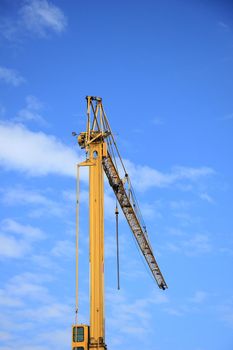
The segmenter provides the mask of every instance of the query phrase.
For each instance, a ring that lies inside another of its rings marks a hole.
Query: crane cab
[[[73,325],[72,328],[72,350],[87,350],[90,348],[88,347],[89,341],[89,327],[88,325],[84,325],[80,324],[82,325]]]

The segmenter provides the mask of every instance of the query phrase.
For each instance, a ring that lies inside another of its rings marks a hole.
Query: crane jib
[[[115,167],[111,157],[109,153],[103,159],[103,166],[105,173],[121,207],[123,212],[134,235],[141,251],[144,256],[151,271],[159,287],[163,290],[167,288],[167,285],[160,270],[152,251],[149,241],[143,229],[139,219],[127,194],[123,184]]]

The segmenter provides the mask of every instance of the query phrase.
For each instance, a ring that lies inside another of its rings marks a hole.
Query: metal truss
[[[137,205],[133,199],[133,195],[127,193],[127,192],[117,170],[109,153],[108,153],[107,157],[103,157],[103,167],[106,175],[120,205],[125,216],[137,242],[140,249],[145,258],[152,273],[159,287],[164,290],[168,288],[154,256],[147,234],[146,230],[143,226],[140,221],[139,215],[137,213]]]

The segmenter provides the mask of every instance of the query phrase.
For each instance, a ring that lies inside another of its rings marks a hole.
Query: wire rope
[[[79,164],[77,164],[77,171],[76,190],[76,260],[75,285],[75,324],[79,323],[78,322],[78,266],[78,248],[79,230],[79,205],[80,199],[79,201],[80,195],[80,173],[79,175],[80,169]]]

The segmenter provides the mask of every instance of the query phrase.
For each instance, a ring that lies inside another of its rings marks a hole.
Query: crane
[[[76,318],[75,323],[72,327],[72,350],[89,350],[93,349],[106,350],[105,335],[104,296],[104,188],[104,172],[135,238],[139,248],[145,259],[154,279],[157,283],[159,288],[165,290],[167,286],[153,253],[146,229],[134,192],[130,179],[120,154],[113,134],[111,129],[100,97],[91,96],[87,96],[87,118],[86,131],[79,134],[73,133],[77,138],[78,145],[86,151],[86,160],[78,164],[77,173],[79,178],[79,167],[87,166],[89,169],[89,234],[90,238],[89,242],[90,276],[90,325],[85,325],[78,323],[78,209],[79,199],[77,196],[77,211],[76,262]],[[118,207],[116,207],[116,216],[118,219]]]

